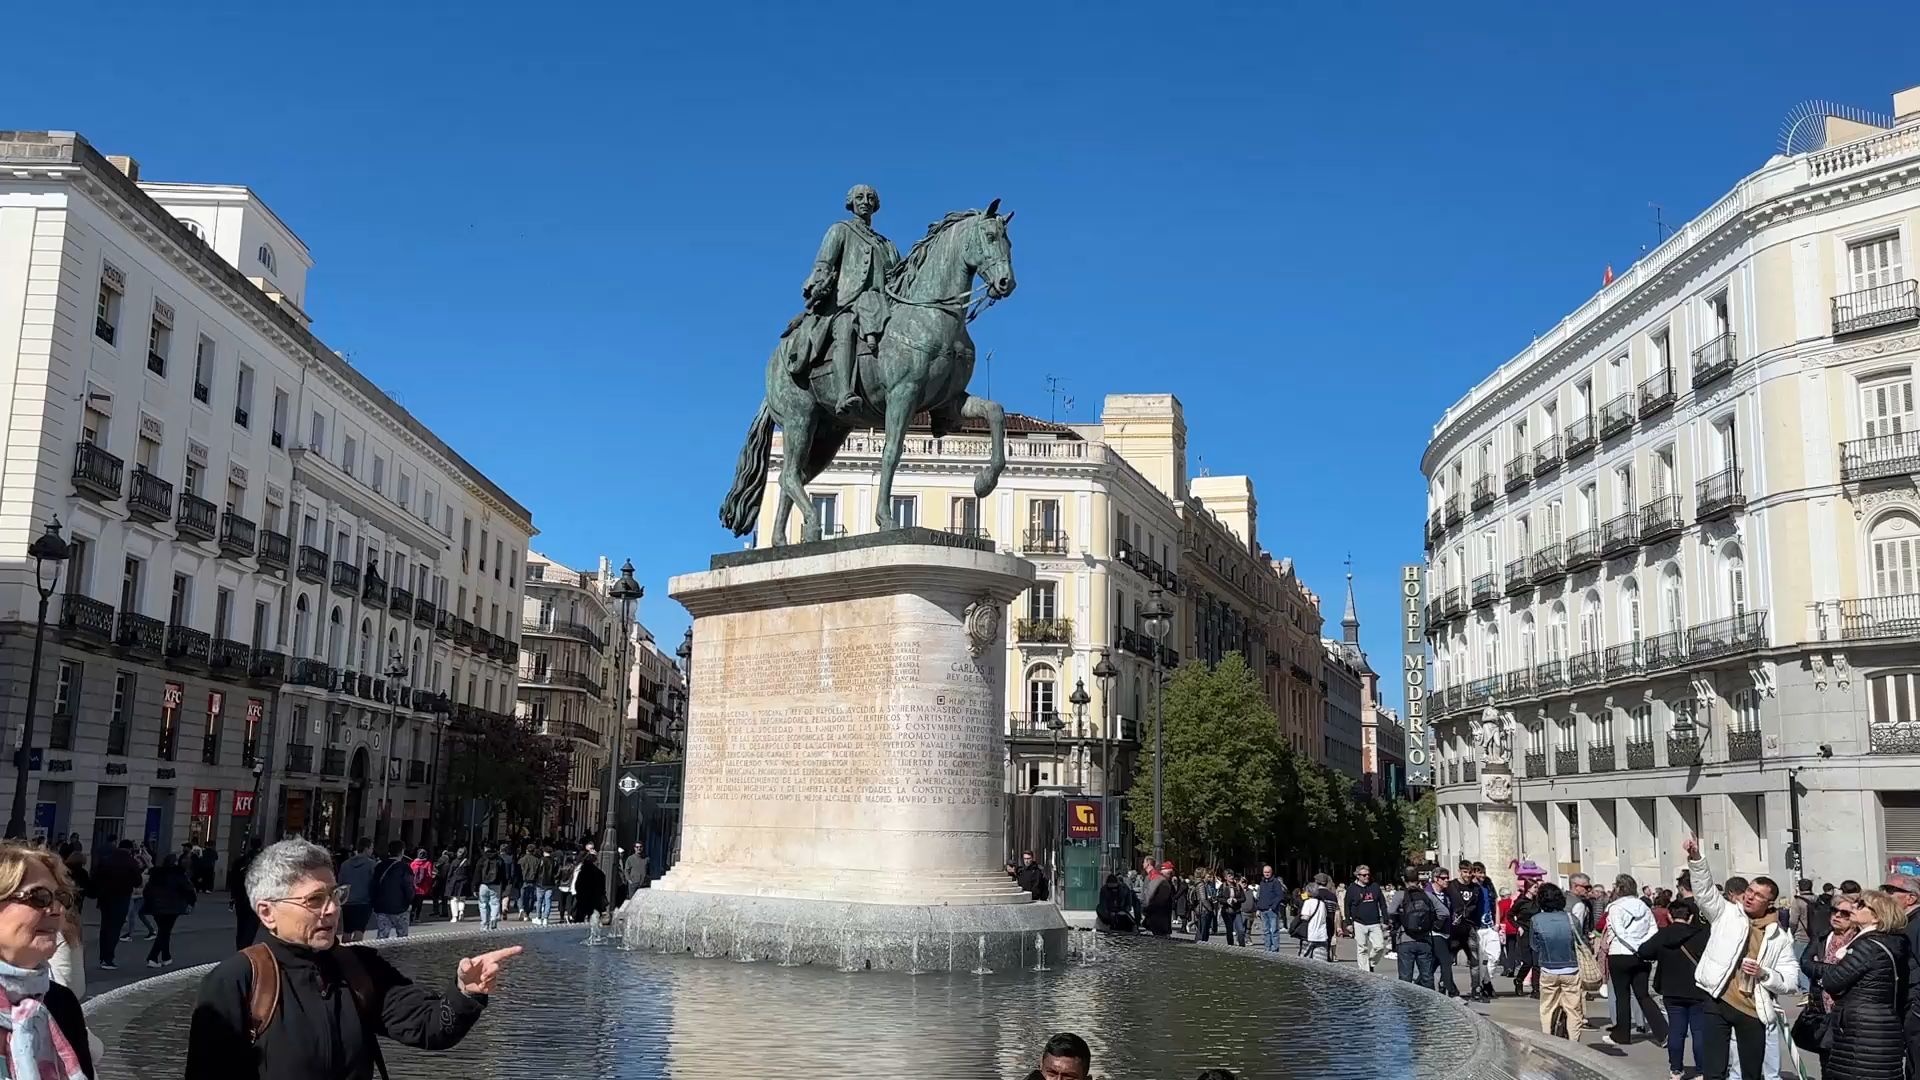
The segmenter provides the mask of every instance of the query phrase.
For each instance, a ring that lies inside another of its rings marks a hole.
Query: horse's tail
[[[769,470],[774,419],[770,404],[764,400],[751,425],[746,442],[739,455],[733,484],[720,509],[721,523],[736,536],[745,535],[756,527]]]

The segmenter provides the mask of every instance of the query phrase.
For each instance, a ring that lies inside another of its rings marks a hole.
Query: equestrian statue
[[[785,433],[779,499],[771,524],[774,544],[785,544],[790,511],[799,506],[804,542],[822,539],[822,523],[805,487],[830,464],[855,428],[885,428],[876,518],[879,528],[893,529],[891,489],[910,419],[927,411],[936,439],[957,430],[963,419],[985,420],[990,431],[990,459],[973,480],[978,497],[992,493],[1005,464],[1005,418],[1000,404],[968,393],[976,352],[966,326],[981,309],[1011,294],[1015,287],[1008,228],[1014,214],[999,216],[997,198],[984,210],[957,210],[934,224],[904,259],[871,222],[881,203],[875,189],[863,184],[850,189],[845,204],[854,217],[831,225],[803,287],[804,310],[789,322],[767,364],[765,398],[753,421],[719,516],[736,537],[756,528],[770,465],[774,424]],[[984,300],[976,304],[975,275],[983,282]]]

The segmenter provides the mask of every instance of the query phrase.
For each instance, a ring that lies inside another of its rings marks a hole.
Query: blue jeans
[[[1279,949],[1280,925],[1280,912],[1273,910],[1266,910],[1261,912],[1263,926],[1265,950],[1271,953],[1277,953]]]
[[[539,918],[544,922],[550,921],[553,908],[554,892],[554,887],[536,887],[537,899],[537,910]]]
[[[1669,1032],[1666,1047],[1671,1072],[1678,1073],[1683,1071],[1683,1055],[1690,1036],[1692,1042],[1694,1069],[1704,1074],[1702,1051],[1705,1039],[1706,1005],[1705,1001],[1683,1002],[1668,999],[1665,1003],[1669,1024]]]
[[[1408,938],[1401,941],[1397,949],[1399,976],[1402,982],[1411,982],[1429,989],[1434,987],[1435,955],[1431,940]]]
[[[529,884],[521,885],[520,908],[524,920],[530,920],[534,917],[537,891],[536,886]]]
[[[497,886],[481,884],[478,891],[483,927],[491,928],[499,922],[501,911],[501,897]]]
[[[1215,914],[1210,908],[1203,906],[1194,913],[1195,938],[1196,942],[1205,942],[1210,939],[1214,926]]]
[[[1238,946],[1247,946],[1249,929],[1247,915],[1243,912],[1231,912],[1228,928],[1229,943]]]

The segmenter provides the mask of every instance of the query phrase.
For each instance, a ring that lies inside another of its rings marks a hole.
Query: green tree
[[[571,754],[562,740],[540,734],[530,721],[511,716],[493,720],[485,720],[468,730],[456,733],[449,763],[447,792],[455,800],[478,799],[488,804],[493,813],[505,813],[508,821],[534,832],[549,811],[565,796],[571,765]]]
[[[1166,758],[1163,771],[1163,826],[1168,856],[1183,868],[1260,849],[1277,800],[1276,774],[1281,752],[1276,721],[1258,679],[1238,653],[1230,653],[1215,667],[1190,662],[1174,672],[1166,688],[1163,706]],[[1151,728],[1145,734],[1135,797],[1129,800],[1129,820],[1137,835],[1149,843],[1153,828],[1152,770],[1155,756]]]

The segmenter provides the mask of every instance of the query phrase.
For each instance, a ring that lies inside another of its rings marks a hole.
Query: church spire
[[[1353,589],[1353,576],[1351,570],[1351,556],[1346,560],[1347,572],[1346,606],[1342,622],[1343,634],[1343,643],[1357,649],[1359,645],[1359,623]]]

